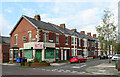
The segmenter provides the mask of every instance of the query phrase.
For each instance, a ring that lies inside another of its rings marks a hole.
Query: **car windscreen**
[[[83,56],[78,56],[79,58],[83,58]]]
[[[120,55],[115,55],[116,57],[120,57]]]
[[[76,56],[72,56],[74,57],[70,57],[72,58],[76,58]]]

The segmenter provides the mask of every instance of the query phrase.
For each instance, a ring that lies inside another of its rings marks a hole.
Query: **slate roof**
[[[39,21],[33,18],[23,15],[22,16],[14,28],[10,34],[14,31],[20,21],[21,21],[22,17],[23,17],[31,23],[34,25],[32,26],[36,26],[34,27],[39,28],[51,31],[59,33],[62,33],[70,35],[74,35],[81,38],[85,38],[91,40],[98,40],[92,37],[93,36],[88,36],[88,35],[77,32],[72,31],[69,29],[60,27],[60,26],[50,23],[42,22],[44,21]]]
[[[13,30],[11,31],[10,36],[14,30],[15,30],[18,25],[18,24],[21,20],[23,18],[24,18],[29,21],[29,22],[33,24],[34,27],[39,28],[46,30],[53,31],[53,32],[62,33],[60,31],[53,27],[48,23],[41,21],[39,21],[33,18],[23,15],[22,16],[16,25],[15,26]]]
[[[3,44],[10,44],[10,37],[0,36],[0,43]]]

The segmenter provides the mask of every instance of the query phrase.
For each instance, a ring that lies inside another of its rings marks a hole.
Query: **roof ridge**
[[[49,23],[47,24],[49,24],[55,28],[56,29],[60,31],[62,34],[63,32],[62,31],[55,27],[56,25],[57,27],[57,25]],[[53,26],[53,25],[54,25],[55,26]]]

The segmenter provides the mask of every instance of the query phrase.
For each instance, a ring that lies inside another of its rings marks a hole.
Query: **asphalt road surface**
[[[103,60],[95,59],[95,60],[84,62],[86,63],[78,63],[68,64],[60,66],[52,67],[53,66],[48,67],[44,67],[34,68],[28,68],[17,66],[9,66],[3,65],[2,68],[2,74],[5,75],[75,75],[84,74],[82,75],[86,74],[85,71],[85,69],[91,66],[95,66],[103,63],[108,63],[109,60],[107,59]]]

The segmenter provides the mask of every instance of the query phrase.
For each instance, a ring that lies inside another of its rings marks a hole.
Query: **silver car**
[[[116,54],[112,57],[112,61],[119,60],[120,60],[120,54]]]

